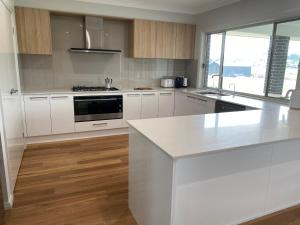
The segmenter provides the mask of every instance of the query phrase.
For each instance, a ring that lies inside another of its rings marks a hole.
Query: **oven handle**
[[[111,98],[107,99],[74,99],[75,102],[84,102],[99,101],[115,101],[120,99],[117,98]]]

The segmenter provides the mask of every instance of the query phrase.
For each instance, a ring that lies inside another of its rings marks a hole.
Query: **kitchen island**
[[[228,225],[241,223],[300,203],[300,112],[275,104],[262,104],[263,108],[259,110],[167,118],[163,118],[129,121],[130,126],[129,143],[129,208],[139,225]]]

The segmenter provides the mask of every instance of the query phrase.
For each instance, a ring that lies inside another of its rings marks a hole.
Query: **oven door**
[[[105,96],[75,96],[74,99],[75,123],[76,122],[97,121],[102,120],[123,119],[123,95],[107,95]]]

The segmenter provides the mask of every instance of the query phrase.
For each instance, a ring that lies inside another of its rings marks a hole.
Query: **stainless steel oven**
[[[102,120],[123,119],[123,95],[101,95],[99,96],[74,96],[74,101],[75,122],[97,121]]]

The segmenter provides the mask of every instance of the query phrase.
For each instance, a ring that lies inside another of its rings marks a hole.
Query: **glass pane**
[[[260,26],[226,32],[225,49],[224,57],[223,78],[223,83],[222,88],[226,90],[233,90],[235,85],[236,91],[246,93],[258,95],[264,95],[265,92],[266,76],[267,71],[270,46],[270,42],[273,30],[273,24]]]
[[[284,97],[289,89],[295,89],[298,72],[298,66],[300,58],[300,31],[299,33],[300,25],[300,21],[295,21],[291,22],[283,23],[278,24],[276,36],[274,40],[273,58],[272,59],[269,90],[269,95],[275,97]]]
[[[208,68],[207,87],[216,88],[218,88],[219,82],[220,65],[222,49],[222,41],[223,35],[224,34],[221,33],[217,34],[212,34],[208,36],[209,43],[208,44],[208,56],[209,54],[208,63]]]

